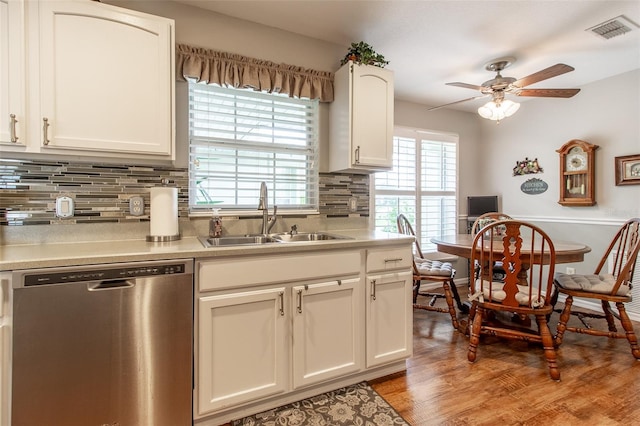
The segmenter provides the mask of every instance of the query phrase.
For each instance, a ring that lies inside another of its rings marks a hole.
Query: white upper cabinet
[[[25,27],[24,2],[20,0],[0,0],[0,144],[12,145],[23,149],[26,142],[25,122],[25,103],[26,99],[25,86]]]
[[[104,160],[138,159],[167,161],[175,159],[174,60],[174,24],[172,20],[87,0],[0,0],[0,151],[54,155],[99,157]]]
[[[66,149],[104,153],[142,154],[174,159],[174,54],[173,21],[165,18],[153,16],[90,1],[40,1],[39,6],[39,67],[40,101],[39,122],[42,151],[52,149]]]
[[[330,171],[372,172],[392,169],[393,155],[394,89],[393,72],[376,66],[359,65],[348,62],[336,72],[334,83],[334,101],[330,107]]]

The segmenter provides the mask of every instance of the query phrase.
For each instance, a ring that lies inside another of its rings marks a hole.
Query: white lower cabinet
[[[198,413],[205,413],[286,391],[288,387],[288,330],[287,317],[284,312],[285,296],[285,287],[264,290],[203,297],[198,299],[198,360]]]
[[[196,346],[196,417],[203,416],[359,371],[364,365],[364,328],[361,304],[363,288],[360,276],[361,250],[288,256],[255,256],[251,258],[252,267],[248,269],[246,257],[198,261],[198,283]]]
[[[366,364],[367,368],[387,363],[396,360],[408,358],[412,355],[412,305],[406,302],[412,298],[412,273],[406,271],[381,275],[371,275],[367,276],[368,299],[366,309],[367,318],[366,339]]]
[[[366,327],[366,367],[368,368],[407,358],[412,355],[413,310],[412,305],[412,255],[411,246],[367,250],[366,260],[367,284]]]
[[[343,250],[322,250],[294,254],[239,256],[202,259],[196,262],[196,287],[194,419],[198,425],[214,425],[300,399],[301,395],[311,396],[321,392],[405,369],[404,360],[412,354],[411,268],[410,243],[390,250],[347,249]]]
[[[361,287],[359,278],[336,280],[311,285],[297,286],[293,288],[293,387],[297,388],[359,371],[363,366],[362,358],[363,348],[360,339],[362,332],[361,309]]]
[[[362,334],[360,315],[361,286],[359,277],[345,280],[341,279],[289,288],[281,287],[219,295],[200,297],[198,301],[198,357],[200,361],[198,371],[198,412],[202,414],[288,391],[291,374],[293,379],[293,388],[300,388],[362,369],[362,346],[359,341]]]

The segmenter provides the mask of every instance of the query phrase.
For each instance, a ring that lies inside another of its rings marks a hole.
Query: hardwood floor
[[[406,373],[396,374],[370,383],[412,426],[440,425],[640,425],[640,364],[632,355],[627,341],[568,333],[558,352],[558,363],[561,375],[561,382],[551,381],[541,347],[537,345],[486,337],[482,338],[476,362],[472,364],[467,361],[468,338],[452,329],[449,315],[419,310],[414,310],[414,356],[408,360]],[[554,312],[549,323],[553,334],[558,320],[558,314]],[[634,323],[636,333],[640,333],[640,324]]]

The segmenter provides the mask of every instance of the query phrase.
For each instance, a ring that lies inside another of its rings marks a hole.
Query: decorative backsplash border
[[[178,186],[178,208],[180,217],[188,217],[188,169],[152,166],[72,163],[74,162],[0,159],[0,226],[9,226],[55,224],[141,222],[149,220],[149,188],[161,185],[162,179],[169,179],[172,186]],[[329,217],[367,217],[369,213],[369,175],[320,174],[319,203],[320,214]],[[55,199],[60,196],[68,196],[75,200],[75,212],[73,217],[62,219],[55,217]],[[146,216],[133,216],[129,214],[129,199],[133,196],[144,196]],[[357,207],[355,213],[349,210],[349,199],[356,197]]]

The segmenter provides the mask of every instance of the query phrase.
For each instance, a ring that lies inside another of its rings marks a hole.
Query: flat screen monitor
[[[468,199],[468,214],[467,214],[469,218],[476,218],[481,215],[485,213],[498,211],[498,196],[469,196]]]

